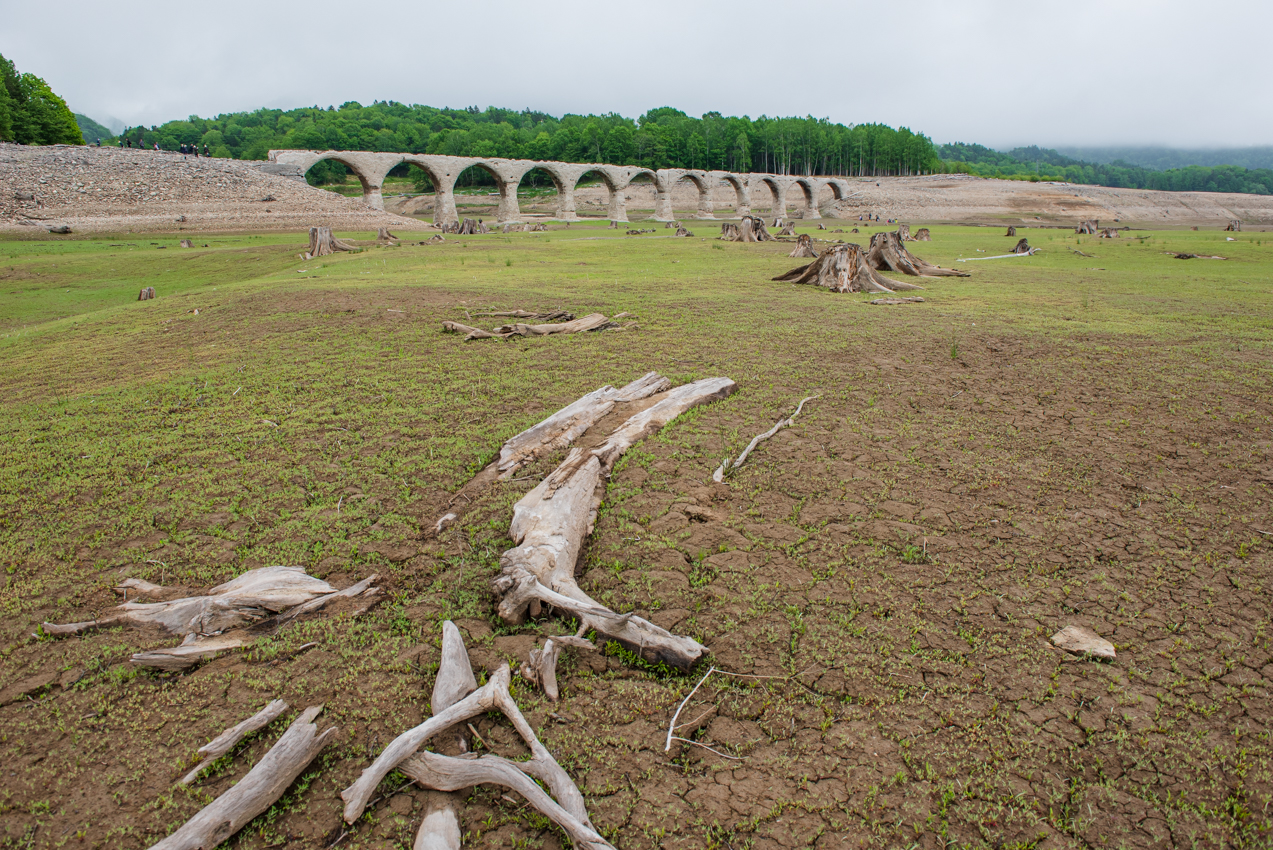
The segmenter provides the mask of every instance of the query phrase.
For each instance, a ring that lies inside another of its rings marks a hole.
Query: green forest
[[[381,101],[368,106],[351,102],[338,107],[256,111],[169,122],[158,127],[126,129],[122,135],[134,144],[172,149],[184,144],[206,145],[214,156],[265,160],[269,149],[343,149],[640,165],[654,169],[674,167],[748,172],[889,175],[930,174],[941,167],[932,141],[921,134],[877,124],[847,126],[816,118],[727,117],[713,111],[697,119],[671,107],[653,109],[635,120],[615,114],[553,116],[540,112],[488,108],[448,109]]]
[[[66,144],[83,144],[83,138],[74,117],[63,100],[53,92],[44,80],[30,73],[19,73],[12,62],[0,55],[0,141],[31,145]]]
[[[1273,169],[1250,169],[1234,165],[1196,166],[1156,170],[1118,160],[1105,164],[1087,162],[1066,156],[1054,150],[1030,146],[1003,152],[974,144],[955,143],[940,146],[937,151],[942,163],[939,170],[949,173],[966,173],[980,176],[1041,181],[1058,181],[1111,187],[1179,191],[1233,192],[1265,195],[1273,192]]]

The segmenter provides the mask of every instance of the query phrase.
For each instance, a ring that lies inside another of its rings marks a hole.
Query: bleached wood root
[[[616,326],[604,314],[595,313],[567,322],[531,325],[520,323],[498,327],[492,332],[503,337],[516,336],[540,336],[558,334],[569,334],[601,330]]]
[[[797,246],[787,255],[792,258],[799,258],[816,259],[818,256],[817,252],[813,249],[811,237],[807,234],[801,234],[797,240]]]
[[[802,411],[804,404],[809,401],[820,397],[820,395],[803,398],[791,416],[782,419],[766,432],[755,437],[732,465],[727,457],[721,466],[713,473],[713,480],[718,483],[722,482],[725,474],[738,469],[759,443],[772,437],[785,427],[790,427],[794,424],[794,420]]]
[[[601,850],[614,848],[592,828],[550,797],[525,771],[529,762],[513,762],[498,756],[485,755],[474,758],[456,758],[423,752],[401,764],[398,769],[422,786],[447,791],[455,791],[481,784],[492,784],[507,788],[519,794],[538,811],[563,829],[576,847]],[[416,847],[445,846],[416,843]]]
[[[462,637],[454,623],[448,620],[444,622],[440,666],[431,697],[431,709],[436,716],[466,697],[478,688]],[[434,805],[423,820],[414,845],[415,850],[460,850],[460,833],[455,799],[448,798],[433,801]],[[467,738],[460,732],[457,742],[461,752],[467,752]]]
[[[562,645],[549,638],[542,649],[532,649],[528,662],[522,665],[520,672],[521,676],[541,688],[550,701],[556,702],[560,698],[556,677],[556,666]]]
[[[148,667],[168,671],[175,671],[185,669],[201,661],[214,657],[222,652],[243,647],[248,642],[242,637],[221,635],[202,637],[190,633],[180,646],[146,651],[133,654],[130,658],[130,663],[142,667]]]
[[[910,303],[922,303],[926,300],[923,297],[916,296],[912,297],[900,298],[879,298],[866,302],[871,305],[898,305]]]
[[[284,700],[277,699],[272,701],[260,711],[251,717],[227,729],[197,751],[198,764],[185,776],[180,780],[180,784],[187,785],[193,782],[209,763],[228,752],[247,735],[270,724],[289,708]]]
[[[320,735],[313,720],[323,708],[319,705],[306,709],[289,727],[279,740],[261,760],[244,778],[197,814],[171,835],[152,846],[151,850],[201,850],[218,846],[271,806],[322,749],[336,731],[336,727],[330,727]]]
[[[335,589],[326,582],[306,574],[303,567],[285,566],[270,566],[249,571],[231,581],[211,589],[207,595],[153,603],[127,602],[115,607],[113,617],[90,622],[65,625],[43,624],[46,634],[71,634],[90,628],[127,622],[138,625],[157,625],[174,634],[214,634],[242,626],[270,615],[304,603],[317,596],[334,593]]]
[[[473,314],[478,317],[502,317],[526,319],[534,319],[546,321],[572,321],[577,317],[573,314],[565,311],[557,311],[545,313],[534,313],[522,310],[494,312],[485,312]]]
[[[311,613],[320,609],[336,599],[344,598],[365,597],[369,600],[380,594],[379,589],[370,586],[378,577],[377,573],[372,575],[342,590],[320,596],[285,611],[274,618],[273,625],[278,628],[306,613]]]
[[[150,582],[134,578],[127,578],[122,581],[113,588],[118,592],[125,593],[130,590],[146,595],[157,595],[161,594],[166,590],[162,586],[154,584]]]

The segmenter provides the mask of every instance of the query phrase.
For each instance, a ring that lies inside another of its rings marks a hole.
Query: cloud
[[[845,123],[880,122],[911,127],[940,141],[977,141],[992,146],[1134,144],[1232,146],[1273,143],[1273,89],[1262,85],[1260,34],[1273,25],[1273,6],[1245,1],[1201,8],[1181,0],[1036,4],[990,0],[889,4],[811,0],[790,7],[750,0],[628,3],[574,0],[539,4],[491,0],[480,3],[386,2],[179,3],[158,5],[70,3],[50,27],[48,6],[5,0],[0,50],[20,68],[43,76],[80,113],[137,124],[265,107],[285,108],[384,99],[441,106],[493,105],[551,112],[617,112],[634,117],[653,107],[671,105],[696,115],[712,109],[728,114],[813,115]]]

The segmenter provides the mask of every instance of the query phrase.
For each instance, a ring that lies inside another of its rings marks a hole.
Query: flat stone
[[[1050,638],[1052,643],[1061,649],[1078,654],[1089,654],[1101,658],[1114,659],[1116,655],[1114,646],[1091,630],[1078,626],[1068,625]]]

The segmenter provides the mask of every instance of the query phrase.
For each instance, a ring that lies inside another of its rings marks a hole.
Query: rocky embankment
[[[290,178],[263,173],[253,163],[142,150],[72,146],[30,147],[0,143],[0,229],[13,231],[66,225],[74,232],[168,231],[303,230],[312,225],[326,225],[338,230],[373,230],[382,226],[401,229],[422,229],[424,223],[368,208],[359,199],[349,199]]]

